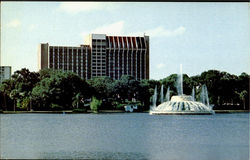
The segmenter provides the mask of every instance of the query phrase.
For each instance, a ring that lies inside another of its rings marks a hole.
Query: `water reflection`
[[[0,114],[0,154],[2,159],[100,159],[151,159],[155,160],[168,159],[189,160],[200,159],[204,160],[213,159],[220,159],[243,160],[249,158],[249,114],[221,114],[198,116],[200,115],[193,116],[189,115],[181,116],[151,116],[146,113],[139,113],[125,114],[101,114],[97,115],[89,114],[64,114],[66,115],[58,114],[16,114],[10,115]]]
[[[72,159],[73,156],[75,160],[76,159],[145,159],[143,160],[149,159],[149,155],[145,154],[146,153],[129,152],[125,153],[121,152],[103,152],[97,151],[99,152],[92,152],[82,151],[80,152],[46,152],[40,153],[39,159]]]

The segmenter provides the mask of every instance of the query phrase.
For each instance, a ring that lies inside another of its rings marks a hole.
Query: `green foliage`
[[[100,106],[101,108],[102,102],[102,101],[97,99],[96,97],[92,97],[92,102],[91,100],[90,106],[91,110],[95,113],[98,113],[99,111]]]
[[[137,101],[139,106],[143,107],[143,110],[148,110],[152,102],[151,101],[155,86],[157,86],[158,93],[160,93],[160,89],[162,84],[164,85],[164,95],[165,95],[168,87],[170,87],[170,97],[177,94],[176,86],[177,74],[173,74],[161,80],[135,80],[133,76],[124,75],[118,80],[113,80],[108,77],[96,77],[89,80],[87,82],[72,72],[64,72],[59,70],[47,69],[40,70],[39,72],[30,72],[28,69],[24,68],[15,72],[14,73],[10,80],[3,81],[0,85],[0,105],[3,110],[15,110],[16,107],[19,110],[28,110],[29,108],[30,100],[32,103],[32,109],[37,110],[48,110],[75,109],[77,113],[77,109],[84,109],[84,103],[89,103],[85,100],[93,96],[97,98],[92,98],[92,110],[96,112],[100,109],[100,107],[107,109],[123,109],[124,105],[129,104],[133,101]],[[248,109],[249,105],[249,80],[250,76],[244,72],[239,76],[215,70],[209,70],[203,72],[199,75],[189,77],[187,74],[183,74],[183,88],[184,94],[190,95],[194,86],[196,93],[196,97],[198,99],[202,84],[206,84],[211,104],[215,104],[216,108],[228,104],[239,105],[245,109]],[[158,103],[160,103],[160,94],[158,95]]]
[[[236,91],[235,93],[238,95],[243,104],[244,109],[246,109],[246,102],[247,96],[250,94],[245,90],[241,91],[240,93]],[[249,98],[249,97],[248,96],[248,98]],[[248,104],[249,106],[249,103]]]
[[[170,87],[170,90],[174,92],[172,93],[176,95],[177,93],[177,91],[175,85],[176,87],[177,76],[179,75],[175,74],[171,74],[171,75],[161,80],[161,83],[166,87]],[[164,88],[165,90],[168,88]],[[160,90],[160,88],[157,89]]]
[[[52,110],[56,111],[63,110],[63,107],[57,104],[52,103],[50,106]]]
[[[26,98],[18,99],[16,105],[16,110],[21,111],[27,111],[29,106],[30,100],[28,97],[24,97]]]
[[[73,97],[73,101],[72,104],[73,108],[78,108],[83,106],[82,101],[81,103],[81,99],[85,98],[84,97],[81,93],[77,93],[76,96]]]
[[[210,99],[210,102],[216,105],[222,106],[222,105],[230,103],[231,104],[235,104],[240,103],[240,97],[236,94],[241,92],[244,90],[248,90],[249,82],[249,75],[242,73],[239,77],[235,75],[230,74],[226,72],[222,72],[215,70],[209,70],[202,73],[199,79],[200,83],[206,84],[207,86]],[[247,95],[249,95],[249,92],[247,92]]]
[[[248,92],[245,90],[243,90],[243,91],[239,93],[239,98],[242,100],[246,99]]]
[[[52,69],[43,69],[38,72],[39,74],[39,79],[41,80],[45,78],[50,78],[51,76],[52,75],[56,72]]]
[[[32,96],[34,100],[40,103],[43,103],[47,105],[54,103],[64,107],[64,109],[72,109],[72,103],[76,108],[76,104],[79,103],[80,99],[84,97],[90,97],[91,95],[89,91],[89,85],[83,80],[75,74],[71,72],[53,71],[49,71],[50,75],[48,76],[44,76],[47,78],[43,78],[33,89],[32,92]]]
[[[30,72],[28,69],[24,68],[22,69],[15,72],[14,71],[14,75],[12,75],[12,79],[14,82],[15,88],[15,92],[13,92],[14,97],[23,98],[30,95],[33,88],[39,80],[38,78],[38,74],[35,72]]]
[[[30,98],[29,97],[25,97],[24,99],[23,97],[21,104],[22,108],[23,108],[27,109],[29,106],[30,102]]]
[[[95,96],[100,99],[106,99],[110,97],[111,97],[113,90],[113,84],[112,86],[113,80],[109,77],[95,77],[87,81],[92,88],[93,88],[92,91]]]
[[[116,101],[113,101],[112,104],[114,108],[114,109],[119,110],[124,110],[124,106],[127,105],[125,103],[121,103]]]
[[[124,75],[123,75],[120,80],[116,80],[113,85],[114,85],[114,93],[116,101],[125,102],[126,99],[131,100],[133,98],[138,98],[139,94],[139,90],[140,84],[139,86],[139,81],[135,80],[132,76]]]
[[[7,80],[2,83],[1,88],[5,95],[6,96],[17,102],[17,107],[22,108],[27,108],[28,105],[26,104],[28,100],[25,99],[25,98],[30,96],[33,88],[37,83],[39,80],[38,75],[39,77],[39,74],[35,72],[30,72],[28,69],[24,68],[23,69],[15,71],[10,80]],[[5,97],[5,101],[7,101],[6,98],[7,97]],[[15,107],[15,102],[14,105]]]
[[[124,106],[127,104],[120,103],[122,104],[117,104],[115,107],[115,109],[120,110],[124,110]]]
[[[138,91],[139,91],[137,99],[139,100],[142,105],[144,110],[148,110],[150,105],[150,98],[153,94],[154,90],[150,88],[150,81],[148,80],[141,80],[139,86]]]

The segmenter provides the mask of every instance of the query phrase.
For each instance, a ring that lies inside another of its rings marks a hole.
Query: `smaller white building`
[[[0,83],[3,83],[1,82],[7,79],[10,79],[11,77],[11,66],[0,66]]]

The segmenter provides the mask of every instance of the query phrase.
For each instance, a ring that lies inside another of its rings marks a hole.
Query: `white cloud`
[[[163,27],[164,26],[160,26],[158,27],[153,29],[147,30],[145,31],[146,35],[148,35],[152,37],[169,37],[178,36],[184,34],[186,30],[186,28],[182,26],[177,28],[173,30],[168,30]]]
[[[83,12],[95,10],[102,10],[104,9],[109,10],[114,8],[115,6],[109,3],[105,2],[62,2],[59,7],[58,9],[62,11],[64,11],[70,14],[76,14],[80,12]]]
[[[101,26],[94,29],[90,31],[86,32],[82,32],[82,36],[85,36],[92,33],[96,34],[100,34],[115,35],[120,35],[124,34],[124,21],[120,21],[110,24]]]
[[[20,26],[21,25],[21,21],[17,19],[15,19],[13,20],[8,23],[7,22],[7,27],[10,27],[15,28]]]
[[[160,69],[165,67],[165,64],[161,63],[160,63],[156,65],[156,68]]]
[[[123,21],[118,21],[111,24],[105,24],[96,28],[92,30],[82,32],[81,35],[81,36],[85,37],[87,35],[92,33],[97,34],[105,34],[111,36],[143,36],[144,34],[149,36],[152,37],[169,37],[178,36],[184,34],[186,30],[183,26],[179,27],[173,30],[168,30],[161,26],[156,28],[147,30],[140,32],[130,32],[126,31],[125,24],[125,22]]]

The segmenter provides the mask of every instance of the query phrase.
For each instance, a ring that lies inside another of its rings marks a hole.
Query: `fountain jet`
[[[168,86],[167,90],[166,97],[165,95],[166,102],[170,100],[170,88]]]
[[[163,84],[161,87],[161,104],[156,107],[157,93],[157,85],[155,88],[155,92],[153,98],[153,107],[151,107],[150,114],[201,114],[214,114],[214,111],[212,110],[212,106],[209,105],[209,101],[207,88],[206,85],[203,85],[200,97],[200,102],[195,101],[195,92],[194,87],[192,91],[192,96],[186,95],[183,94],[183,82],[182,69],[182,65],[180,65],[181,69],[180,68],[181,74],[178,76],[176,88],[177,86],[178,95],[176,96],[172,96],[170,102],[169,99],[169,86],[168,88],[166,96],[166,102],[163,102]]]
[[[180,64],[180,73],[177,77],[177,80],[176,87],[178,95],[183,95],[183,79],[182,68],[182,64]]]
[[[205,84],[203,85],[202,86],[200,98],[200,101],[204,104],[208,106],[209,106],[209,101],[207,88]]]
[[[164,101],[164,96],[163,91],[164,93],[164,87],[162,83],[161,88],[161,103],[165,102]]]
[[[154,92],[153,99],[152,109],[154,109],[156,107],[157,97],[157,86],[156,84]]]
[[[192,100],[195,101],[195,90],[193,86],[192,93]]]

